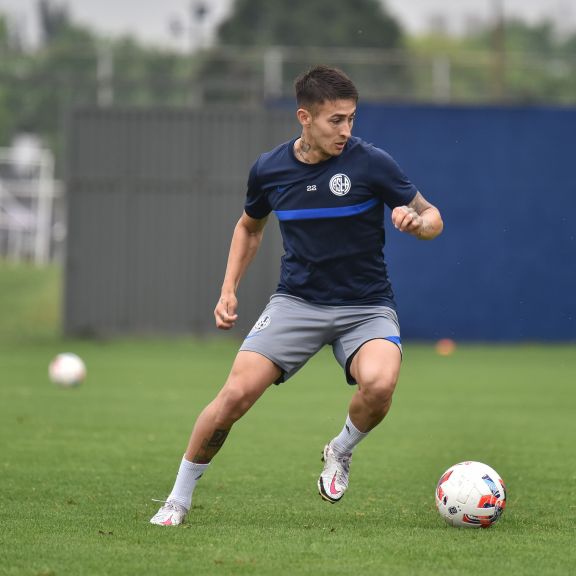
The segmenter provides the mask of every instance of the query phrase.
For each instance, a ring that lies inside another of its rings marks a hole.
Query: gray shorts
[[[329,306],[312,304],[296,297],[276,293],[271,298],[267,306],[241,346],[239,350],[257,352],[269,359],[282,370],[282,377],[275,383],[281,383],[292,376],[315,354],[325,345],[331,345],[335,357],[344,370],[348,384],[356,384],[349,371],[350,364],[355,354],[365,342],[375,339],[386,339],[396,344],[402,351],[398,319],[395,310],[385,306]]]

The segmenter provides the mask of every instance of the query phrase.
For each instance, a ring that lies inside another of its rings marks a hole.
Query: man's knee
[[[358,390],[364,397],[368,403],[374,406],[384,406],[389,404],[391,400],[396,387],[398,376],[396,372],[384,369],[379,372],[359,381],[358,382]]]
[[[351,372],[357,383],[359,391],[368,403],[375,406],[388,405],[395,390],[400,370],[401,356],[397,347],[390,342],[383,340],[374,340],[366,343],[358,352],[351,365]]]
[[[260,396],[260,393],[257,393],[248,386],[238,383],[228,382],[219,393],[216,399],[218,406],[218,412],[223,415],[227,419],[235,422],[247,412]]]
[[[227,381],[214,401],[217,407],[217,413],[224,420],[235,422],[245,414],[269,386],[278,378],[279,370],[268,359],[252,353],[241,353],[234,364]]]

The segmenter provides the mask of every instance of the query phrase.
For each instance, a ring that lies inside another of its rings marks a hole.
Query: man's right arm
[[[219,329],[228,330],[234,327],[237,317],[237,304],[236,291],[244,274],[257,252],[261,242],[267,218],[259,219],[254,219],[244,212],[235,227],[230,247],[226,270],[220,297],[214,311],[216,325]]]

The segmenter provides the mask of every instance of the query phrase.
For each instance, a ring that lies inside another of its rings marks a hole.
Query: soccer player
[[[439,236],[444,226],[439,211],[425,199],[388,153],[351,135],[359,95],[353,83],[342,71],[319,65],[296,79],[297,118],[302,128],[301,135],[260,156],[249,173],[245,208],[234,230],[220,297],[214,310],[216,326],[224,331],[233,328],[237,319],[237,289],[262,240],[264,227],[271,211],[277,216],[284,243],[280,280],[275,293],[239,349],[226,382],[213,401],[198,416],[171,492],[150,523],[167,526],[181,525],[190,509],[194,487],[226,440],[234,423],[239,420],[271,385],[285,382],[325,345],[330,345],[348,383],[355,386],[342,430],[323,448],[324,466],[317,483],[321,497],[332,503],[340,501],[348,487],[350,463],[354,448],[388,413],[400,371],[402,350],[399,325],[383,253],[385,206],[391,210],[391,222],[396,229],[424,240]]]

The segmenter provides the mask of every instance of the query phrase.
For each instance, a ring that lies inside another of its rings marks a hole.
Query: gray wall
[[[64,311],[64,332],[70,335],[100,336],[141,333],[207,333],[213,331],[213,309],[218,297],[233,228],[242,211],[248,171],[259,154],[299,133],[293,111],[170,111],[92,110],[74,111],[69,130],[67,191],[68,197],[68,227]],[[271,219],[267,227],[263,246],[240,289],[240,316],[236,333],[240,336],[251,327],[277,282],[281,244],[275,220]]]

